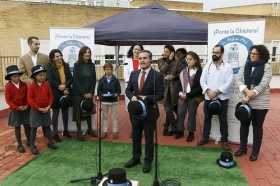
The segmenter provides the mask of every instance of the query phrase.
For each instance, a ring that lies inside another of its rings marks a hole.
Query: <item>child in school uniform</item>
[[[36,65],[38,66],[35,66],[31,69],[32,73],[31,77],[34,81],[29,85],[28,90],[28,95],[27,93],[28,102],[31,108],[30,113],[30,124],[31,128],[30,143],[31,152],[36,156],[39,152],[35,145],[35,140],[36,136],[37,128],[41,126],[45,128],[45,132],[47,139],[48,137],[49,142],[47,146],[52,149],[57,149],[57,146],[53,143],[52,138],[51,130],[50,127],[51,123],[50,110],[50,105],[51,107],[53,101],[53,97],[51,89],[49,83],[45,82],[45,74],[46,70],[40,65]]]
[[[103,118],[102,129],[103,131],[101,135],[101,138],[105,138],[107,136],[108,122],[108,117],[109,107],[111,111],[112,122],[113,126],[113,138],[116,139],[118,138],[118,126],[117,111],[118,97],[121,93],[121,89],[119,81],[116,77],[116,76],[112,74],[113,68],[112,64],[108,63],[106,63],[103,67],[105,74],[99,81],[98,87],[97,89],[98,95],[101,95],[102,101]],[[99,96],[97,98],[99,101]]]
[[[30,146],[30,128],[29,121],[30,109],[28,105],[27,98],[27,92],[28,88],[26,83],[21,81],[20,77],[23,73],[19,71],[18,67],[15,65],[11,65],[6,68],[7,74],[4,78],[9,81],[6,85],[5,88],[5,98],[6,102],[9,106],[9,112],[8,125],[15,128],[15,136],[18,144],[18,148],[17,149],[20,153],[24,153],[25,151],[21,141],[21,125],[25,126],[24,127],[24,131],[26,136],[27,144],[27,146]]]

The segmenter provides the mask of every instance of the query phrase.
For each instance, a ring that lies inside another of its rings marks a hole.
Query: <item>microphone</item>
[[[113,73],[123,64],[119,63],[117,67],[114,69],[112,73]],[[127,65],[129,63],[125,63],[122,65]]]

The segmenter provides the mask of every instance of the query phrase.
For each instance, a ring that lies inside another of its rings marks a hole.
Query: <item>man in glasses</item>
[[[201,86],[204,94],[205,94],[204,109],[204,116],[205,114],[202,139],[196,145],[201,146],[209,142],[209,138],[210,134],[212,117],[214,114],[218,114],[220,125],[220,130],[222,146],[223,150],[229,150],[228,141],[228,127],[227,114],[229,98],[229,89],[232,83],[233,79],[233,70],[231,65],[223,60],[224,51],[224,47],[220,45],[216,45],[213,49],[212,54],[212,62],[206,64],[203,70],[200,81]],[[215,113],[208,109],[209,104],[213,101],[218,105],[217,109],[220,108],[219,112]]]

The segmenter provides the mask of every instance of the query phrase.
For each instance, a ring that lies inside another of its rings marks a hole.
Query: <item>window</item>
[[[273,47],[272,50],[272,61],[276,61],[276,53],[277,47]]]

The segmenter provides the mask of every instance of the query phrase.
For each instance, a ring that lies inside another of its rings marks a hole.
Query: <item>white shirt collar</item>
[[[142,74],[142,71],[145,71],[147,75],[151,69],[151,67],[148,67],[150,68],[143,70],[142,68],[141,71]]]
[[[19,83],[15,83],[12,81],[11,81],[18,89],[19,87]]]
[[[29,51],[29,55],[32,57],[37,57],[38,53],[38,52],[33,56]]]

